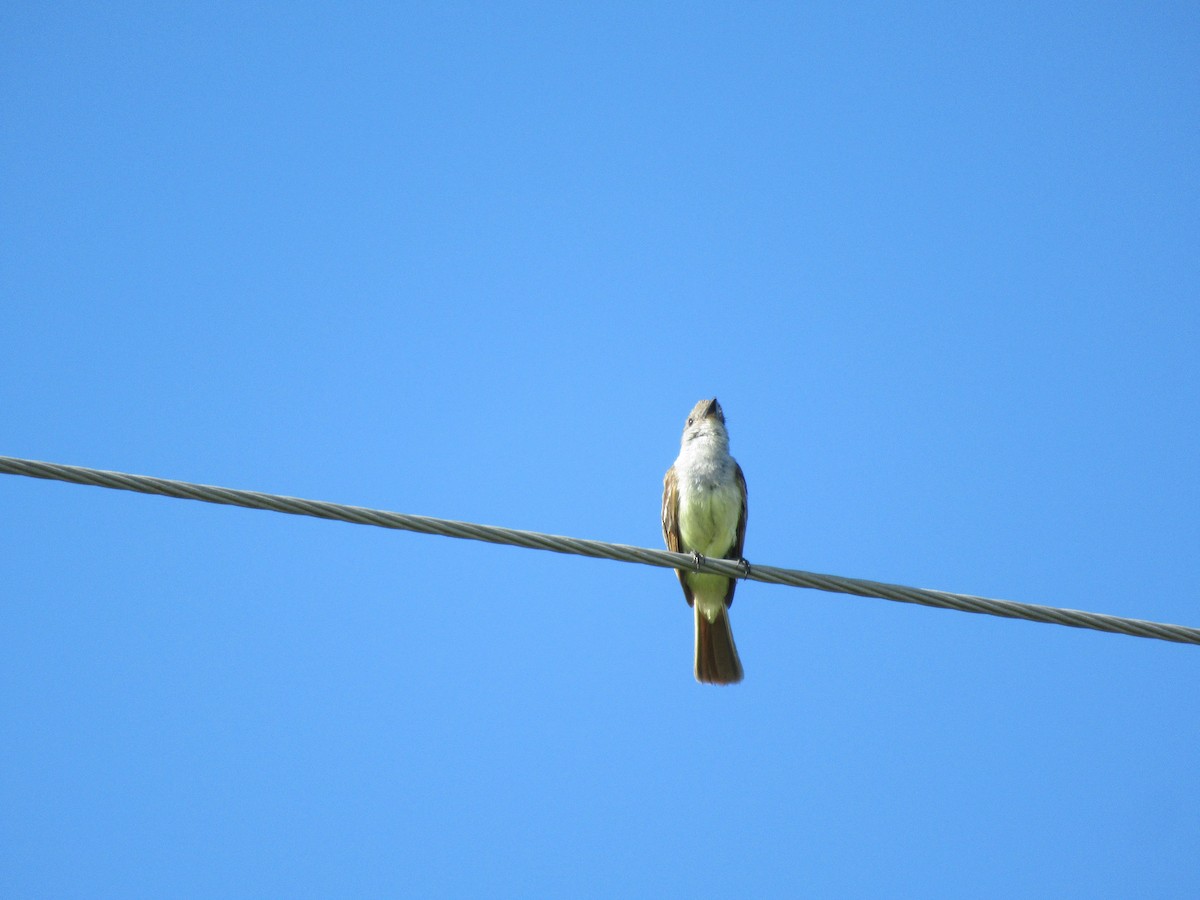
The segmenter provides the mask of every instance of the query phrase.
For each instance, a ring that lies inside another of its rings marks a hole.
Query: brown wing
[[[748,513],[748,494],[745,479],[740,466],[735,461],[735,476],[741,491],[742,499],[741,511],[736,531],[736,539],[734,544],[726,555],[728,559],[740,560],[744,558],[743,551]],[[731,604],[738,579],[730,579],[724,602],[727,608]]]
[[[661,516],[664,541],[671,552],[684,552],[679,530],[678,515],[679,508],[676,472],[673,465],[665,474]],[[689,606],[693,605],[693,597],[682,570],[676,569],[676,573],[679,579]]]

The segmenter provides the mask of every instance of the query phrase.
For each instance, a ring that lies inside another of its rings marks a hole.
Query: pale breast
[[[742,501],[740,493],[735,483],[720,485],[700,483],[685,486],[680,493],[679,528],[684,550],[697,552],[704,556],[721,557],[735,544],[737,525],[740,517]]]

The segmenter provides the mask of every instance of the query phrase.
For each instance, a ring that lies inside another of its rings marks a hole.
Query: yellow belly
[[[684,550],[711,557],[724,557],[736,543],[737,526],[741,514],[742,498],[735,483],[718,487],[697,487],[680,493],[679,528]]]

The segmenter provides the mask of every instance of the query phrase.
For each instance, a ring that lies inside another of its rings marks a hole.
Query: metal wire
[[[124,473],[0,456],[0,473],[82,484],[376,526],[670,568],[694,568],[697,564],[689,554],[449,520]],[[699,564],[699,570],[738,578],[1031,621],[1041,622],[1183,643],[1200,644],[1200,629],[1062,608],[944,592],[755,564],[747,575],[735,561],[704,558]]]

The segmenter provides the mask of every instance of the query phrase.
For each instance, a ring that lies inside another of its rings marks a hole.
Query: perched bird
[[[686,420],[679,455],[665,475],[662,505],[662,528],[667,547],[672,551],[692,554],[698,566],[703,557],[734,559],[750,570],[742,556],[747,518],[747,487],[741,468],[729,453],[725,417],[716,398],[698,401]],[[728,612],[736,586],[736,579],[692,570],[676,569],[687,602],[695,611],[695,678],[701,683],[730,684],[742,681],[743,671],[732,634]]]

